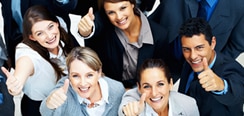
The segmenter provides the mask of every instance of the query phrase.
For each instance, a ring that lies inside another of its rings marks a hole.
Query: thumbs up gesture
[[[206,57],[204,57],[203,60],[203,68],[204,68],[202,72],[198,75],[199,81],[199,82],[205,90],[206,91],[222,91],[224,88],[224,83],[222,79],[211,70],[208,66],[208,62]]]
[[[18,95],[22,92],[23,84],[21,84],[21,82],[15,77],[11,74],[10,73],[6,68],[2,67],[1,68],[3,72],[6,76],[7,78],[6,83],[9,93],[14,96],[17,95]]]
[[[146,100],[146,95],[144,92],[141,96],[140,101],[135,101],[127,103],[129,104],[124,105],[122,110],[125,115],[126,116],[136,116],[140,114],[144,109],[145,105],[144,107],[145,98]]]
[[[92,31],[92,26],[93,28],[94,24],[95,17],[93,13],[93,9],[94,8],[90,7],[88,13],[83,17],[81,19],[78,25],[78,29],[79,33],[83,36],[85,36],[85,37],[90,35]]]
[[[47,99],[46,104],[49,109],[53,109],[57,108],[63,104],[66,100],[67,98],[67,94],[66,96],[68,89],[69,85],[69,81],[70,80],[66,79],[63,86],[60,88],[51,93],[51,94]]]

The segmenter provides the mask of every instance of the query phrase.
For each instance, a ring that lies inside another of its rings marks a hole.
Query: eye
[[[113,11],[109,11],[108,10],[107,15],[111,15],[115,13]]]
[[[200,51],[205,47],[201,46],[198,46],[195,48],[199,51]]]
[[[128,7],[124,6],[123,6],[119,9],[124,10]]]
[[[70,76],[74,78],[79,78],[79,76],[75,74]]]
[[[148,85],[144,85],[143,88],[146,89],[150,88],[150,86]]]
[[[182,48],[183,52],[189,52],[191,50],[188,48]]]
[[[48,27],[48,29],[52,29],[54,26],[54,24],[50,24]]]
[[[164,83],[158,83],[158,86],[164,86]]]
[[[92,78],[93,76],[93,74],[89,74],[88,73],[87,78]]]
[[[36,34],[37,36],[41,36],[42,34],[42,32],[37,32]]]

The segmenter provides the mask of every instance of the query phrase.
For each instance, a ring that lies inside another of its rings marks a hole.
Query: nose
[[[45,32],[47,37],[50,38],[52,38],[53,34],[51,32],[47,31]]]
[[[118,11],[116,14],[116,18],[120,20],[122,17],[122,16]]]
[[[152,87],[152,95],[155,96],[158,94],[158,89],[156,87]]]
[[[191,59],[195,59],[197,57],[197,53],[193,50],[192,50],[190,55]]]
[[[81,86],[85,86],[86,82],[86,81],[85,77],[81,77],[80,80],[80,82],[79,82]]]

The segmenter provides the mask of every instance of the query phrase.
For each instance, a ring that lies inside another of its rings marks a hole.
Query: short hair
[[[88,65],[89,67],[95,71],[100,71],[102,68],[102,63],[97,54],[95,51],[88,47],[84,47],[81,46],[73,48],[69,54],[68,55],[66,59],[66,63],[68,70],[69,73],[70,69],[70,65],[75,59],[76,61],[76,59],[81,61]]]
[[[211,27],[208,23],[207,21],[202,18],[197,17],[195,18],[191,18],[187,20],[187,21],[183,23],[181,27],[179,33],[181,38],[182,36],[191,37],[194,35],[198,35],[202,34],[205,35],[205,39],[207,40],[210,45],[211,45],[211,41],[213,36],[212,32],[212,28]]]
[[[141,75],[144,70],[151,68],[157,68],[164,72],[165,76],[166,77],[168,82],[170,83],[170,80],[171,76],[170,71],[168,67],[165,62],[161,59],[148,59],[144,61],[139,70],[138,76],[137,78],[137,82],[140,83],[141,79]]]

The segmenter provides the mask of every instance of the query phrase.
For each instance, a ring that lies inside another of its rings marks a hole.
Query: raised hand
[[[94,21],[95,17],[93,13],[93,9],[94,8],[90,7],[88,13],[83,17],[81,19],[78,25],[78,29],[79,33],[83,36],[85,36],[85,37],[90,35],[92,31],[92,27],[94,26]]]
[[[67,97],[67,94],[66,96],[68,89],[69,85],[69,81],[70,80],[66,79],[63,86],[60,88],[51,93],[51,94],[47,99],[46,104],[49,109],[54,109],[59,107],[66,101]]]
[[[6,76],[7,78],[6,83],[9,93],[14,96],[17,95],[19,95],[22,91],[23,86],[19,80],[11,74],[10,73],[6,68],[2,67],[1,68],[3,72]]]
[[[122,110],[125,115],[126,116],[136,116],[140,114],[144,109],[145,105],[144,103],[146,98],[146,94],[144,93],[143,93],[140,99],[140,101],[135,101],[127,103],[129,104],[124,105]]]
[[[208,66],[208,62],[206,58],[203,58],[203,64],[204,70],[198,75],[199,81],[202,86],[203,89],[204,87],[205,91],[222,91],[224,88],[224,83],[222,79],[211,70]]]

